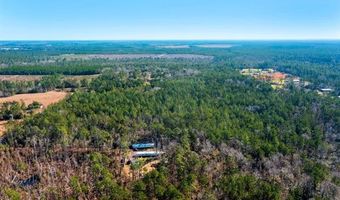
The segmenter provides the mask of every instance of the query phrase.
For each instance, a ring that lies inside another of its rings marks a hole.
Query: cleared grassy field
[[[19,101],[17,102],[23,101],[25,104],[26,105],[33,103],[33,101],[35,101],[39,102],[45,107],[46,107],[51,104],[56,103],[65,98],[68,93],[66,92],[48,91],[50,92],[42,93],[36,93],[24,94],[20,94],[8,97],[2,98],[0,98],[0,103],[15,101]]]
[[[43,77],[39,75],[0,75],[0,81],[9,81],[13,82],[18,81],[36,81],[41,79]]]
[[[14,101],[23,102],[27,105],[31,104],[34,101],[40,102],[43,106],[43,108],[39,111],[41,111],[50,105],[58,102],[64,99],[68,94],[69,93],[62,91],[63,92],[52,91],[48,91],[50,92],[42,93],[41,93],[21,94],[3,98],[0,98],[0,103],[10,102]],[[0,135],[1,137],[4,133],[6,129],[6,125],[8,121],[0,121]]]

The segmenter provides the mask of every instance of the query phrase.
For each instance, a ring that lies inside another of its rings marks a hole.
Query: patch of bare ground
[[[155,170],[155,166],[160,163],[160,160],[155,160],[153,161],[152,161],[143,166],[141,169],[142,176],[143,176],[152,171]]]
[[[13,82],[20,81],[36,81],[41,79],[43,77],[40,75],[0,75],[0,81],[9,81]]]
[[[124,177],[128,180],[134,180],[143,178],[145,175],[156,169],[156,167],[160,162],[160,160],[159,159],[155,159],[157,160],[147,161],[142,167],[138,169],[133,170],[130,165],[125,164],[122,169],[122,173]]]
[[[3,135],[6,129],[5,130],[5,125],[9,122],[7,121],[0,121],[0,137]]]
[[[128,180],[134,180],[143,178],[145,175],[156,169],[156,167],[160,162],[160,158],[150,160],[150,159],[143,160],[146,162],[139,168],[134,170],[131,166],[131,163],[124,163],[122,170],[122,175]],[[126,160],[133,161],[131,162],[137,161],[138,159],[136,160],[133,157],[134,151],[130,150],[125,155]],[[139,158],[139,159],[143,159],[144,158]]]
[[[0,103],[17,101],[18,102],[24,102],[26,106],[27,105],[33,103],[33,101],[36,101],[40,103],[45,107],[50,106],[48,105],[53,104],[58,102],[66,97],[68,93],[66,92],[60,91],[62,92],[54,91],[48,91],[50,92],[42,93],[38,93],[20,94],[8,97],[2,98],[0,98]]]

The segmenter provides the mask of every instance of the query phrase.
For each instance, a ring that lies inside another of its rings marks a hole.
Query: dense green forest
[[[8,48],[17,48],[17,50],[2,50],[0,54],[1,66],[12,66],[11,68],[3,67],[0,70],[0,74],[52,74],[57,73],[69,75],[70,74],[93,74],[100,73],[100,70],[105,67],[118,67],[131,66],[129,59],[117,60],[104,59],[82,60],[78,59],[69,61],[59,55],[80,54],[170,54],[194,54],[214,56],[214,65],[226,66],[236,69],[248,67],[269,68],[275,68],[281,71],[293,74],[301,77],[312,82],[318,87],[331,87],[337,90],[339,95],[340,77],[339,73],[340,61],[339,41],[227,41],[144,41],[116,42],[89,41],[57,42],[44,41],[46,42],[0,42],[0,46]],[[232,48],[200,48],[199,45],[206,44],[228,44]],[[169,45],[186,45],[190,48],[163,48]],[[140,62],[133,62],[133,65]],[[144,61],[144,65],[148,62]]]
[[[340,99],[333,95],[320,96],[311,88],[330,87],[339,92],[340,60],[338,43],[330,42],[326,44],[282,42],[244,42],[227,49],[205,49],[194,46],[203,42],[189,42],[190,49],[164,49],[155,48],[168,42],[132,43],[121,43],[79,42],[69,43],[57,42],[48,47],[42,42],[37,45],[19,44],[25,51],[7,51],[0,54],[13,62],[0,69],[1,74],[47,74],[37,83],[24,83],[48,90],[66,87],[59,74],[67,75],[101,73],[98,77],[79,84],[68,98],[38,114],[26,117],[21,123],[10,125],[1,141],[0,164],[1,182],[0,197],[14,199],[40,196],[44,199],[250,199],[336,199],[339,191],[339,163]],[[189,53],[214,56],[214,60],[180,59],[140,59],[73,61],[57,61],[52,64],[38,65],[37,59],[67,53],[107,53],[113,50],[117,53]],[[252,66],[262,68],[272,68],[295,75],[312,82],[313,86],[307,89],[291,86],[276,91],[267,83],[239,74],[238,69]],[[141,141],[153,141],[163,153],[153,171],[144,174],[139,170],[150,160],[144,159],[131,163],[132,177],[126,177],[122,161],[130,152],[129,145]],[[16,182],[17,178],[31,181],[31,186]],[[29,65],[18,65],[22,61],[32,63]],[[13,88],[28,87],[14,84]]]

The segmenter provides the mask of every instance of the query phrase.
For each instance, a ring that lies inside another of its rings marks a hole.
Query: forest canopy
[[[25,195],[42,195],[48,199],[82,199],[86,197],[94,199],[291,199],[333,199],[339,186],[336,173],[339,168],[337,153],[340,128],[340,99],[336,96],[339,91],[340,62],[339,45],[330,42],[323,46],[316,43],[267,42],[247,42],[224,49],[196,47],[200,42],[192,42],[187,49],[160,49],[152,42],[147,45],[126,43],[116,44],[80,43],[79,46],[56,42],[60,47],[47,47],[42,44],[33,45],[22,43],[21,47],[30,50],[0,52],[4,66],[0,70],[0,74],[31,75],[43,75],[40,80],[28,82],[0,82],[0,88],[9,95],[26,92],[72,89],[69,97],[37,114],[23,117],[21,110],[40,107],[38,102],[25,107],[19,103],[6,104],[1,111],[2,118],[23,118],[22,122],[11,124],[1,141],[0,157],[6,162],[0,163],[0,171],[3,175],[0,180],[5,185],[0,191],[0,198],[15,198]],[[68,54],[108,54],[113,50],[122,53],[136,54],[141,53],[186,54],[209,55],[214,59],[127,59],[119,60],[101,59],[68,61],[62,60],[46,61],[59,55]],[[274,69],[311,82],[309,86],[303,87],[288,83],[281,89],[275,89],[267,82],[240,74],[239,70],[245,68]],[[129,148],[133,143],[153,143],[158,157],[153,159],[131,157],[137,150]],[[99,75],[81,81],[66,79],[69,75],[90,75]],[[324,87],[335,89],[333,93],[318,95],[317,90]],[[20,181],[10,183],[14,176],[19,177]],[[25,187],[29,183],[35,186]]]

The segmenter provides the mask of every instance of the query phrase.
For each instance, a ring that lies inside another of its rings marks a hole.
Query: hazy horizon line
[[[255,38],[225,39],[143,39],[139,38],[141,39],[0,39],[1,42],[12,41],[340,41],[340,38],[289,38],[291,39],[283,38],[281,39],[277,38],[259,39]]]

